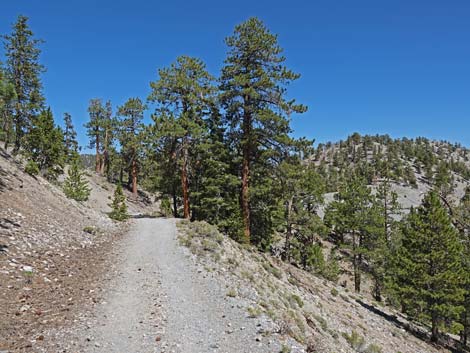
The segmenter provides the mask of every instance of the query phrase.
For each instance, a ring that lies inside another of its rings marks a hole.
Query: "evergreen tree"
[[[16,94],[14,86],[8,79],[4,70],[0,65],[0,119],[1,123],[0,128],[0,139],[4,141],[4,147],[7,148],[12,134],[12,113],[16,99]]]
[[[142,122],[145,106],[139,98],[130,98],[124,105],[118,108],[119,124],[119,140],[121,147],[121,153],[124,157],[129,167],[131,183],[131,189],[134,196],[137,197],[137,182],[140,156],[142,149],[142,134],[144,126]]]
[[[77,139],[77,134],[74,128],[71,115],[68,113],[64,113],[64,127],[65,125],[64,134],[64,139],[65,151],[66,157],[68,162],[72,161],[73,157],[77,154],[79,149]]]
[[[201,60],[181,55],[169,68],[159,70],[159,80],[151,82],[152,92],[148,98],[149,102],[156,103],[157,107],[153,119],[155,123],[155,133],[157,138],[164,138],[171,142],[171,151],[175,156],[175,161],[180,171],[183,202],[183,218],[190,218],[190,183],[189,176],[195,166],[191,162],[191,152],[200,143],[207,131],[205,119],[211,112],[212,100],[214,89],[212,85],[213,78],[206,70],[205,65]]]
[[[46,177],[53,179],[57,177],[58,174],[62,173],[62,169],[65,161],[65,155],[63,143],[63,133],[61,129],[55,125],[51,110],[49,108],[43,111],[37,116],[33,118],[26,140],[26,148],[27,154],[39,167],[40,171],[44,173]]]
[[[444,197],[446,197],[453,192],[454,187],[453,184],[454,182],[452,174],[447,163],[443,162],[438,164],[434,177],[434,186],[439,193]]]
[[[462,263],[462,245],[457,231],[453,225],[448,214],[436,192],[432,191],[425,196],[422,204],[416,211],[412,211],[407,218],[402,230],[403,234],[401,247],[397,251],[394,268],[396,272],[394,276],[395,288],[400,298],[404,310],[409,314],[419,319],[431,321],[432,331],[432,340],[437,341],[440,327],[445,324],[457,318],[462,309],[460,305],[464,296],[464,292],[461,286],[464,278]]]
[[[461,236],[463,247],[462,262],[465,273],[461,285],[464,290],[463,310],[460,319],[460,323],[462,324],[463,328],[461,332],[461,342],[465,347],[468,343],[468,339],[470,335],[470,187],[467,187],[464,195],[460,201],[460,203],[455,212],[456,224]]]
[[[237,199],[238,179],[231,169],[231,159],[230,150],[225,142],[224,135],[224,130],[221,124],[220,115],[215,107],[206,120],[206,126],[208,130],[205,134],[204,139],[193,149],[192,158],[194,159],[191,182],[191,196],[192,218],[196,220],[205,220],[212,224],[217,225],[226,232],[233,235],[237,232],[237,224],[232,221],[240,218],[235,216],[239,211]]]
[[[323,195],[325,191],[325,185],[319,174],[315,171],[313,166],[307,164],[302,159],[306,150],[312,142],[310,141],[297,141],[297,145],[298,149],[297,153],[290,153],[288,157],[280,164],[278,171],[279,188],[281,189],[282,201],[284,207],[283,218],[283,222],[285,226],[285,241],[284,250],[282,256],[284,260],[291,262],[293,253],[296,261],[305,268],[311,267],[311,255],[318,251],[316,242],[317,242],[319,235],[323,235],[324,231],[323,224],[317,214],[318,206],[323,203]],[[312,254],[309,254],[310,250],[314,250]]]
[[[230,129],[230,136],[233,144],[241,153],[241,211],[243,219],[244,239],[247,243],[251,241],[251,232],[254,225],[251,213],[253,209],[253,191],[250,195],[250,185],[253,184],[255,175],[252,171],[252,167],[260,164],[262,158],[273,159],[260,152],[262,148],[267,150],[270,154],[276,150],[282,150],[288,140],[287,135],[290,131],[289,122],[289,114],[294,113],[300,113],[305,111],[306,107],[295,104],[294,100],[286,100],[286,85],[300,76],[287,69],[283,64],[286,59],[281,55],[282,50],[277,41],[277,36],[272,34],[258,18],[251,18],[236,27],[233,35],[226,39],[229,50],[221,76],[221,103],[226,113],[225,117],[227,125]],[[267,175],[263,171],[259,170],[261,176]],[[264,234],[263,228],[256,227]],[[266,184],[260,187],[266,188]]]
[[[113,200],[110,206],[112,209],[109,215],[110,218],[117,221],[123,221],[129,218],[127,211],[126,198],[123,192],[123,190],[121,184],[118,184],[115,190]]]
[[[335,196],[335,200],[327,207],[325,217],[325,222],[339,237],[341,241],[345,243],[345,236],[350,237],[349,245],[350,245],[352,254],[351,258],[353,266],[355,290],[360,293],[361,287],[361,268],[363,265],[364,255],[369,249],[366,247],[371,243],[371,239],[377,229],[374,215],[371,211],[373,203],[373,197],[370,190],[367,186],[365,179],[354,174],[341,188]]]
[[[90,139],[90,148],[95,148],[95,169],[96,173],[101,173],[101,155],[103,135],[103,128],[105,116],[105,110],[102,104],[101,99],[91,99],[88,109],[89,114],[90,118],[89,122],[85,124],[87,130],[87,134]]]
[[[41,52],[38,47],[43,41],[33,38],[33,33],[29,27],[28,22],[28,18],[24,16],[19,16],[13,27],[11,35],[4,36],[4,46],[5,48],[7,77],[14,86],[16,97],[15,105],[13,107],[13,118],[15,134],[15,150],[19,150],[24,135],[29,129],[33,118],[43,107],[44,99],[42,92],[42,84],[40,78],[40,74],[45,71],[44,66],[39,63],[39,57]]]
[[[100,173],[107,176],[108,180],[111,180],[110,170],[112,161],[111,157],[117,155],[114,145],[115,140],[117,132],[117,127],[118,123],[115,118],[112,117],[112,109],[111,102],[107,101],[102,111],[103,113],[101,124],[102,134],[102,141],[101,145],[102,151],[102,157],[100,160]]]
[[[88,185],[88,182],[84,179],[83,174],[83,170],[81,169],[79,156],[77,155],[72,159],[71,164],[68,170],[68,175],[64,182],[63,189],[66,196],[77,201],[87,201],[91,190]]]

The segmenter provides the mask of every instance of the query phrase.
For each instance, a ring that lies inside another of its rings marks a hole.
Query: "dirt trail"
[[[104,352],[108,353],[121,352],[147,353],[154,352],[194,353],[218,352],[233,353],[254,352],[273,352],[278,348],[275,343],[257,338],[257,320],[248,319],[246,309],[233,298],[226,297],[227,289],[208,273],[195,265],[188,256],[185,249],[178,245],[174,221],[162,219],[138,219],[135,223],[127,238],[123,239],[121,260],[118,265],[116,275],[112,280],[105,294],[104,301],[95,312],[93,321],[85,331],[76,335],[84,352]]]

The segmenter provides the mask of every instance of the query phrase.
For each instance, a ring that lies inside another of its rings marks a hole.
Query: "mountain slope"
[[[340,352],[427,353],[448,352],[445,348],[434,346],[424,340],[427,336],[426,329],[409,321],[400,314],[349,290],[291,265],[287,264],[272,256],[254,251],[221,235],[212,227],[204,223],[188,223],[183,221],[179,223],[179,234],[181,244],[188,247],[195,262],[199,264],[205,273],[225,285],[228,297],[240,298],[244,301],[247,321],[262,318],[266,322],[271,322],[268,329],[262,331],[262,341],[267,341],[272,336],[280,337],[284,344],[284,352]]]
[[[62,325],[73,317],[74,310],[79,304],[93,296],[83,295],[94,288],[96,276],[105,259],[103,255],[116,235],[120,233],[120,229],[105,215],[99,207],[91,207],[91,204],[81,204],[66,198],[59,187],[40,177],[34,178],[24,172],[21,160],[0,149],[0,318],[0,349],[30,350],[34,341],[43,339],[42,330]],[[92,193],[96,193],[96,187],[92,185]],[[106,196],[110,196],[112,192],[110,187]]]

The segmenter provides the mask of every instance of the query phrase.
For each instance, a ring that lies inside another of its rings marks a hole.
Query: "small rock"
[[[22,268],[24,272],[33,272],[33,267],[31,266],[23,266],[23,268]]]

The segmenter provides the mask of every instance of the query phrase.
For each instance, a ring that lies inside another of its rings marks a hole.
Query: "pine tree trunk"
[[[189,189],[188,174],[187,170],[188,166],[188,151],[186,137],[183,142],[183,161],[181,174],[181,178],[183,197],[183,215],[185,219],[189,219],[190,217],[190,210],[189,193]]]
[[[22,132],[22,127],[20,123],[20,119],[19,114],[18,112],[15,121],[16,121],[15,128],[15,136],[14,151],[15,153],[18,152],[21,146]]]
[[[438,328],[438,316],[437,314],[433,312],[431,316],[432,329],[431,340],[433,342],[438,342],[438,337],[439,333]]]
[[[103,153],[103,157],[101,161],[101,171],[100,171],[102,175],[105,175],[106,166],[108,161],[108,153],[107,149],[108,143],[108,131],[106,128],[105,133],[105,134],[103,146],[104,146]]]
[[[357,241],[357,235],[353,235],[353,261],[354,275],[354,279],[355,291],[360,294],[361,286],[361,279],[360,266],[362,258],[362,256],[361,255],[357,253],[358,244],[356,243]]]
[[[242,178],[241,199],[241,203],[242,213],[244,228],[244,240],[246,243],[250,243],[251,235],[251,224],[250,213],[249,184],[250,170],[251,148],[251,117],[249,113],[245,111],[243,126],[243,136],[244,140],[243,147]]]
[[[136,198],[137,196],[137,163],[135,159],[135,157],[132,161],[132,192],[134,197]]]
[[[172,194],[173,204],[173,214],[174,218],[177,218],[178,216],[177,197],[176,192],[176,187],[173,186]]]
[[[5,133],[4,148],[6,151],[8,148],[10,136],[10,130],[11,128],[8,116],[6,110],[3,115],[4,115],[4,118],[3,129]]]
[[[96,173],[100,174],[100,162],[101,160],[99,151],[100,145],[99,137],[98,132],[95,131],[96,135],[95,140],[96,154],[95,165],[95,169]]]
[[[361,282],[360,263],[360,256],[357,254],[355,254],[354,257],[354,277],[355,291],[358,293],[360,293],[361,289]]]
[[[468,334],[469,328],[467,322],[467,315],[465,311],[462,316],[463,328],[460,333],[460,342],[465,348],[467,345],[468,338]]]
[[[377,302],[381,302],[382,301],[381,294],[381,288],[380,283],[378,279],[375,280],[374,289],[374,298]]]
[[[287,203],[286,206],[286,217],[287,221],[286,228],[286,236],[284,253],[283,258],[284,261],[290,262],[290,241],[292,234],[292,228],[291,217],[293,200],[294,199],[290,198]]]

